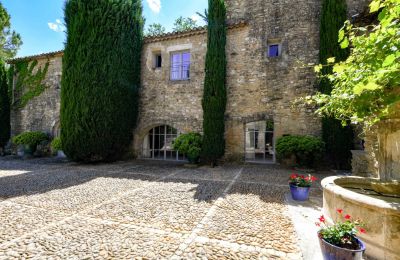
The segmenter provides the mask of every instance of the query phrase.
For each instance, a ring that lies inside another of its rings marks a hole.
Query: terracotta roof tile
[[[171,32],[159,35],[154,36],[144,37],[144,43],[148,43],[164,41],[186,37],[203,34],[207,33],[207,25],[202,27],[198,27],[191,30],[180,32]],[[7,63],[14,64],[19,61],[28,60],[47,58],[58,56],[62,56],[64,51],[60,49],[60,51],[51,52],[34,55],[16,58],[8,60]],[[228,25],[228,29],[232,29],[242,27],[248,24],[246,21],[238,21],[240,22],[233,23]]]

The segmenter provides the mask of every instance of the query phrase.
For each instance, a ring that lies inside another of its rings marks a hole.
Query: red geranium
[[[318,180],[317,179],[316,177],[309,175],[306,177],[303,175],[299,175],[295,173],[293,173],[292,175],[291,173],[289,180],[289,184],[294,185],[300,187],[310,187],[314,181]]]
[[[319,218],[319,222],[317,226],[321,227],[319,232],[319,236],[327,242],[333,245],[343,248],[347,248],[352,249],[359,248],[358,242],[355,238],[357,232],[366,233],[366,231],[363,227],[363,225],[361,221],[357,219],[355,221],[349,214],[343,215],[343,209],[336,209],[337,213],[342,217],[332,226],[326,225],[326,220],[323,215]]]

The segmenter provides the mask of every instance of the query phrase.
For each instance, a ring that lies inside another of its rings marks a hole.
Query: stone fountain
[[[361,175],[359,176],[335,177],[330,177],[323,180],[322,184],[324,191],[324,214],[333,221],[337,220],[338,216],[336,209],[342,209],[353,217],[361,219],[366,225],[367,233],[359,235],[362,240],[366,242],[367,248],[366,253],[369,258],[374,259],[400,259],[400,111],[397,115],[390,119],[384,120],[367,133],[365,137],[366,144],[365,151],[353,151],[353,175]]]

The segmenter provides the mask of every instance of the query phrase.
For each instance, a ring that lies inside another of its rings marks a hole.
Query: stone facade
[[[13,107],[11,113],[11,135],[13,136],[26,131],[42,131],[55,136],[59,131],[60,103],[61,78],[62,68],[62,53],[56,53],[38,58],[38,64],[35,68],[35,70],[45,66],[46,62],[49,61],[48,72],[43,83],[48,87],[41,95],[30,100],[26,106],[21,109]],[[14,92],[13,101],[17,101],[19,97],[18,94]]]
[[[286,134],[319,135],[321,130],[320,120],[313,114],[313,110],[306,108],[292,108],[292,102],[295,98],[313,93],[316,88],[316,79],[311,64],[318,62],[319,38],[319,17],[321,6],[321,0],[303,1],[296,1],[295,7],[292,1],[226,0],[228,11],[228,30],[226,52],[227,56],[227,81],[228,99],[226,115],[226,160],[241,160],[245,158],[246,144],[249,145],[247,123],[262,121],[273,122],[273,137],[257,133],[255,144],[270,137],[269,149],[271,154],[275,154],[272,147],[278,137]],[[142,62],[142,87],[140,93],[140,111],[138,125],[134,132],[133,152],[140,158],[144,138],[154,126],[167,125],[175,128],[179,132],[202,132],[202,120],[203,114],[201,104],[203,90],[205,57],[207,48],[207,32],[203,27],[189,32],[175,33],[145,39]],[[51,57],[45,56],[34,57],[44,62],[50,57],[50,64],[48,76],[45,81],[49,83],[49,88],[41,96],[34,99],[24,109],[12,111],[12,135],[29,130],[40,130],[54,134],[59,120],[61,61],[62,52]],[[190,54],[190,80],[171,81],[171,54],[187,50]],[[349,15],[360,9],[361,1],[349,0]],[[268,50],[270,45],[279,46],[279,57],[268,57]],[[155,58],[159,54],[162,59],[162,68],[155,68]]]

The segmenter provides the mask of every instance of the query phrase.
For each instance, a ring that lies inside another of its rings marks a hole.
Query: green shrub
[[[62,145],[61,138],[59,137],[57,137],[53,139],[51,143],[51,147],[53,151],[61,151],[62,149]]]
[[[201,152],[203,139],[201,135],[197,133],[187,133],[189,134],[184,134],[180,135],[177,139],[174,140],[173,145],[174,150],[178,151],[178,152],[187,156],[190,162],[194,162],[194,163],[198,161]]]
[[[279,138],[277,141],[276,150],[278,159],[282,159],[289,158],[294,155],[296,158],[296,163],[302,166],[313,167],[318,161],[322,159],[325,151],[325,143],[319,138],[311,136],[293,136],[290,135]]]
[[[34,148],[40,143],[48,140],[48,138],[47,134],[40,132],[26,132],[12,138],[12,142],[17,145],[28,145]]]
[[[129,150],[132,139],[132,132],[136,125],[138,110],[138,93],[140,86],[141,59],[143,36],[142,0],[126,0],[122,1],[110,0],[67,0],[65,6],[65,22],[67,29],[67,36],[63,60],[63,70],[61,84],[61,134],[63,150],[68,157],[75,161],[91,162],[102,161],[113,161],[123,158]]]

